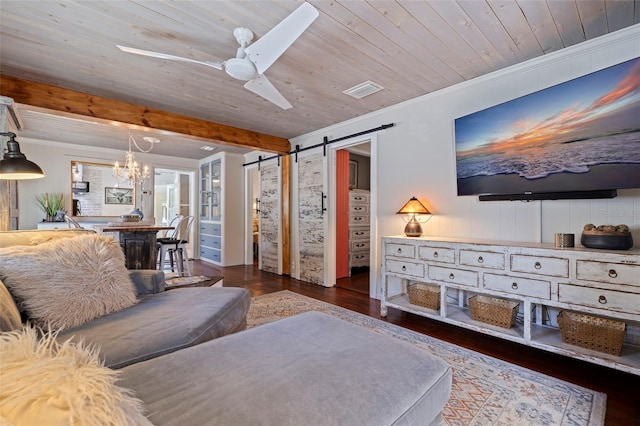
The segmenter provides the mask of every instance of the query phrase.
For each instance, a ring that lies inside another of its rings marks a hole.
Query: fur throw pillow
[[[97,350],[67,341],[62,344],[56,341],[56,333],[47,333],[39,340],[37,330],[25,327],[22,331],[9,332],[0,334],[0,357],[2,364],[0,371],[0,424],[23,425],[113,425],[152,425],[142,413],[142,402],[131,395],[131,391],[115,385],[119,372],[102,366]]]
[[[15,304],[11,295],[1,280],[0,281],[0,331],[11,331],[19,329],[22,327],[21,317],[16,305]]]
[[[59,239],[34,246],[16,246],[0,248],[0,277],[16,299],[19,308],[25,311],[31,321],[42,327],[57,329],[74,327],[101,316],[121,310],[138,303],[134,285],[125,266],[124,255],[117,241],[110,237],[97,234],[89,234],[70,238]]]

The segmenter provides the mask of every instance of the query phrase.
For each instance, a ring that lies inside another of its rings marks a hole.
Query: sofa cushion
[[[198,288],[175,289],[152,295],[141,296],[138,304],[125,310],[101,317],[79,327],[65,330],[60,333],[59,338],[66,339],[72,336],[98,346],[106,365],[113,368],[118,368],[162,355],[246,328],[246,317],[250,303],[250,294],[246,289],[231,288],[202,287]]]
[[[1,280],[0,281],[0,332],[11,331],[19,329],[22,327],[21,317],[17,307],[11,295]]]
[[[149,419],[156,425],[201,425],[214,423],[219,426],[232,425],[425,425],[439,423],[440,414],[450,395],[452,378],[451,368],[443,361],[401,340],[380,334],[319,312],[308,312],[261,326],[127,367],[122,369],[122,384],[135,392],[149,411]]]
[[[90,234],[67,238],[60,238],[34,246],[16,246],[0,248],[0,276],[18,302],[18,306],[26,312],[30,320],[43,327],[58,329],[76,326],[106,314],[121,310],[137,302],[135,289],[125,265],[124,256],[118,242],[112,238],[96,234]]]
[[[40,340],[36,329],[26,328],[22,330],[0,334],[0,357],[2,364],[0,371],[0,423],[10,425],[43,425],[54,426],[61,425],[151,425],[143,414],[141,402],[133,397],[129,391],[115,385],[119,373],[100,365],[97,352],[80,344],[68,342],[58,343],[52,333],[45,334]]]

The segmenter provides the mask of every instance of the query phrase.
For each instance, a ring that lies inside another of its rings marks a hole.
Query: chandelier
[[[146,179],[150,176],[150,172],[148,166],[141,167],[135,159],[135,156],[132,150],[132,143],[140,152],[147,153],[153,149],[154,144],[159,142],[159,139],[152,137],[143,137],[143,139],[150,144],[149,148],[145,150],[140,147],[131,133],[129,133],[129,149],[125,154],[125,164],[121,167],[117,160],[113,167],[113,174],[119,182],[122,180],[134,186],[138,183],[143,184]]]

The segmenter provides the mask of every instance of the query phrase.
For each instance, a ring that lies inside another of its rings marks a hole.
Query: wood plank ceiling
[[[135,1],[1,0],[0,5],[0,74],[14,77],[287,139],[389,106],[639,23],[640,19],[640,0],[333,0],[309,0],[321,14],[305,33],[264,73],[294,107],[285,111],[243,88],[243,83],[216,69],[199,65],[121,53],[114,45],[118,44],[205,61],[218,61],[233,57],[238,46],[232,32],[238,25],[252,29],[258,39],[299,6],[300,0]],[[24,127],[21,136],[123,148],[127,129],[94,120],[90,124],[20,104]],[[158,145],[156,153],[202,159],[210,153],[198,149],[203,140],[163,133],[172,142]],[[381,91],[357,101],[341,92],[368,79],[384,87]],[[87,126],[94,129],[87,143]]]

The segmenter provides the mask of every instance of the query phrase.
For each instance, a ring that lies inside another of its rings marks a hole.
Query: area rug
[[[607,395],[578,386],[403,328],[386,322],[285,290],[253,298],[247,319],[249,328],[307,311],[321,311],[382,334],[408,342],[425,351],[445,360],[453,369],[452,395],[443,412],[444,423],[448,425],[588,425],[604,425]]]
[[[187,276],[183,277],[179,276],[174,276],[167,274],[165,276],[165,288],[170,288],[192,286],[213,286],[224,278],[221,276],[210,277],[206,276]]]

